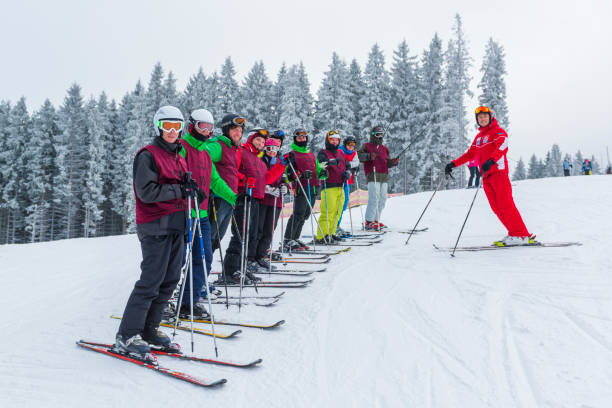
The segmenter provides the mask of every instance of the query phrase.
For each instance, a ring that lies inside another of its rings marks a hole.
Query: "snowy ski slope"
[[[335,256],[325,272],[315,274],[316,279],[307,289],[287,289],[284,297],[273,307],[246,306],[240,314],[216,304],[216,317],[270,322],[285,318],[287,324],[275,330],[244,329],[232,340],[218,340],[221,358],[236,360],[264,359],[260,367],[248,370],[211,366],[159,357],[160,364],[212,380],[227,378],[229,383],[218,389],[203,389],[162,376],[136,366],[77,348],[74,343],[79,338],[112,342],[119,323],[108,315],[121,312],[139,272],[140,250],[135,235],[0,247],[0,280],[2,284],[0,354],[0,407],[155,407],[160,406],[283,407],[612,407],[612,176],[593,176],[522,181],[514,187],[516,201],[530,231],[543,241],[581,241],[584,246],[564,248],[515,248],[501,251],[457,253],[456,259],[434,249],[431,244],[452,246],[475,190],[442,191],[436,196],[422,222],[430,231],[413,236],[408,247],[403,245],[407,235],[390,231],[382,243]],[[463,245],[487,244],[505,234],[489,208],[481,190],[462,240]],[[411,228],[431,193],[389,199],[382,221],[396,229]],[[196,355],[214,356],[211,337],[197,336]],[[189,335],[181,332],[176,339],[188,351]],[[286,289],[259,289],[261,293],[273,294]],[[353,208],[353,220],[360,220],[359,210]],[[228,327],[218,326],[217,331],[230,332]]]

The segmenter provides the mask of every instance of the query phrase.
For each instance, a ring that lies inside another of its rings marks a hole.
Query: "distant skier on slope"
[[[506,155],[508,151],[508,135],[498,124],[491,109],[485,106],[480,106],[475,111],[476,121],[480,129],[468,151],[458,158],[446,165],[445,171],[447,175],[452,173],[453,168],[461,165],[474,158],[478,159],[482,175],[483,188],[493,211],[508,231],[508,235],[494,244],[502,246],[524,245],[535,244],[534,235],[529,233],[518,210],[515,205],[513,198]]]
[[[563,163],[564,176],[570,176],[571,168],[572,170],[573,166],[569,160],[570,159],[566,158]]]
[[[590,160],[589,159],[585,159],[582,165],[582,171],[584,175],[591,175],[592,173],[592,164]]]

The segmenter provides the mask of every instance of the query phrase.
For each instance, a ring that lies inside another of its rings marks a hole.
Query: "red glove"
[[[247,177],[246,182],[246,184],[247,188],[252,189],[255,187],[256,179],[252,177]]]

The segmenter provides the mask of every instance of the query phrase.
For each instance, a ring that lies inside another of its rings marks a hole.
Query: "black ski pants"
[[[213,254],[216,249],[220,248],[220,242],[223,238],[231,221],[233,210],[232,206],[228,202],[221,198],[211,194],[208,205],[208,214],[210,223],[212,250]]]
[[[156,236],[150,235],[139,237],[141,245],[142,257],[140,278],[136,283],[125,308],[119,330],[122,335],[129,337],[142,333],[146,327],[157,328],[162,318],[162,312],[178,283],[180,276],[185,236],[181,233],[173,233],[174,234]]]
[[[250,222],[247,218],[246,223],[248,230],[248,248],[247,257],[254,260],[257,247],[259,210],[260,200],[253,198],[245,204],[245,195],[240,195],[237,199],[236,206],[234,212],[235,224],[232,220],[231,230],[232,234],[224,259],[224,272],[230,276],[235,272],[240,270],[242,255],[242,237],[243,221],[245,213],[245,207],[250,213]],[[239,229],[241,230],[236,230],[236,223]]]
[[[277,208],[273,206],[264,205],[260,205],[259,212],[258,242],[255,257],[257,260],[265,257],[273,239],[273,234],[282,208]]]
[[[311,214],[310,207],[308,204],[308,195],[305,196],[300,188],[297,192],[294,201],[293,213],[287,222],[287,225],[284,237],[285,241],[298,239],[301,235],[302,229],[305,222]],[[314,186],[310,186],[310,204],[313,205],[316,199],[316,192]],[[308,194],[308,186],[304,184],[304,188]]]
[[[480,172],[478,167],[474,166],[472,167],[468,167],[470,172],[470,177],[468,182],[468,186],[472,186],[472,181],[473,181],[475,177],[475,183],[473,184],[474,188],[479,186],[480,176]]]

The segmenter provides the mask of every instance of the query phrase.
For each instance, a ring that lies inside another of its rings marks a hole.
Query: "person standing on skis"
[[[336,235],[336,231],[340,214],[340,210],[343,206],[345,197],[343,187],[345,183],[351,176],[350,165],[347,161],[343,153],[339,150],[340,140],[340,133],[336,130],[332,130],[327,133],[325,143],[325,149],[321,150],[317,156],[319,163],[327,163],[326,168],[328,173],[327,177],[323,179],[324,187],[321,194],[319,225],[317,229],[316,240],[316,244],[330,244],[336,241],[341,241],[342,239]]]
[[[263,129],[258,129],[249,136],[246,143],[241,146],[241,163],[238,169],[238,177],[239,181],[238,190],[239,196],[237,200],[234,214],[235,224],[231,226],[232,236],[224,260],[224,275],[221,279],[231,284],[240,283],[241,274],[240,270],[243,258],[246,257],[245,284],[262,280],[253,274],[260,268],[256,258],[259,218],[259,205],[265,194],[265,186],[270,183],[283,173],[285,167],[280,164],[269,172],[265,163],[259,158],[259,154],[263,151],[268,131]],[[242,238],[247,242],[247,253],[242,252]],[[243,230],[239,231],[236,227],[243,228],[243,222],[247,234],[243,236]]]
[[[379,221],[386,202],[389,176],[388,172],[390,168],[399,164],[399,158],[390,158],[389,149],[383,144],[384,130],[381,126],[374,126],[370,132],[370,140],[358,151],[359,159],[364,165],[364,170],[368,187],[368,202],[365,217],[365,229],[370,230],[378,230],[387,226]]]
[[[283,156],[283,162],[286,163],[286,171],[289,178],[293,184],[293,189],[295,193],[294,201],[293,212],[287,223],[284,237],[283,248],[285,252],[296,251],[302,249],[308,249],[307,245],[299,239],[305,222],[311,214],[311,208],[314,204],[316,199],[316,187],[319,186],[319,177],[323,177],[327,175],[326,164],[320,164],[313,153],[308,150],[308,133],[304,128],[299,128],[294,131],[294,140],[291,146],[291,151]]]
[[[347,208],[349,204],[351,190],[355,183],[354,179],[359,169],[360,161],[355,149],[356,145],[356,137],[349,135],[344,139],[343,144],[339,149],[343,154],[350,165],[351,175],[349,179],[345,182],[344,189],[344,204],[338,221],[337,234],[340,238],[349,234],[340,228],[340,224],[344,212]]]
[[[201,251],[198,232],[193,236],[192,249],[193,289],[192,291],[189,278],[185,280],[185,291],[180,308],[181,317],[188,318],[190,314],[190,306],[191,298],[188,294],[191,289],[194,301],[193,309],[195,319],[206,319],[210,317],[204,305],[204,300],[200,297],[213,296],[208,292],[214,291],[214,286],[202,289],[205,284],[204,273],[210,274],[213,257],[211,239],[211,230],[208,215],[208,198],[210,190],[233,207],[236,203],[237,196],[218,174],[208,153],[204,148],[205,143],[210,137],[214,124],[212,115],[207,109],[196,109],[190,115],[186,135],[179,141],[183,148],[180,154],[185,158],[188,170],[192,173],[192,178],[197,182],[198,186],[204,193],[203,199],[199,203],[199,213],[193,207],[191,226],[195,225],[196,217],[199,217],[204,255]],[[206,272],[204,268],[203,255],[206,263]]]
[[[233,113],[229,113],[223,117],[220,126],[223,133],[207,140],[203,146],[208,153],[219,175],[235,194],[238,192],[238,168],[240,164],[241,152],[241,144],[242,134],[247,122],[245,118]],[[232,205],[222,198],[212,195],[208,201],[208,212],[211,216],[211,232],[212,252],[221,247],[220,243],[226,232],[230,222],[234,209]]]
[[[527,245],[535,243],[534,239],[535,235],[529,233],[513,200],[511,183],[509,177],[508,161],[506,157],[508,150],[508,135],[499,125],[492,110],[485,106],[480,106],[475,111],[476,121],[480,129],[469,149],[463,155],[447,164],[445,168],[445,174],[450,175],[453,169],[465,163],[474,158],[478,159],[482,176],[483,188],[493,211],[508,231],[508,235],[494,244],[500,246]]]
[[[150,351],[150,345],[161,348],[171,347],[171,342],[168,336],[158,330],[162,317],[162,313],[179,280],[186,232],[186,222],[187,196],[195,194],[201,195],[197,184],[185,177],[187,170],[187,163],[180,154],[181,145],[177,142],[184,129],[184,119],[180,110],[173,106],[163,106],[157,110],[153,119],[154,131],[157,136],[152,143],[141,149],[134,158],[133,171],[133,183],[136,205],[136,229],[142,252],[141,274],[128,299],[118,331],[114,348],[117,352],[145,359]]]
[[[282,173],[274,180],[265,186],[265,194],[260,204],[257,247],[255,258],[260,267],[269,270],[270,268],[268,257],[268,251],[272,242],[275,228],[282,209],[282,197],[288,193],[287,185],[283,182],[285,177]],[[281,145],[280,140],[272,136],[266,140],[264,148],[264,154],[261,159],[266,165],[269,172],[282,161],[278,155]],[[277,269],[272,266],[272,270]]]

